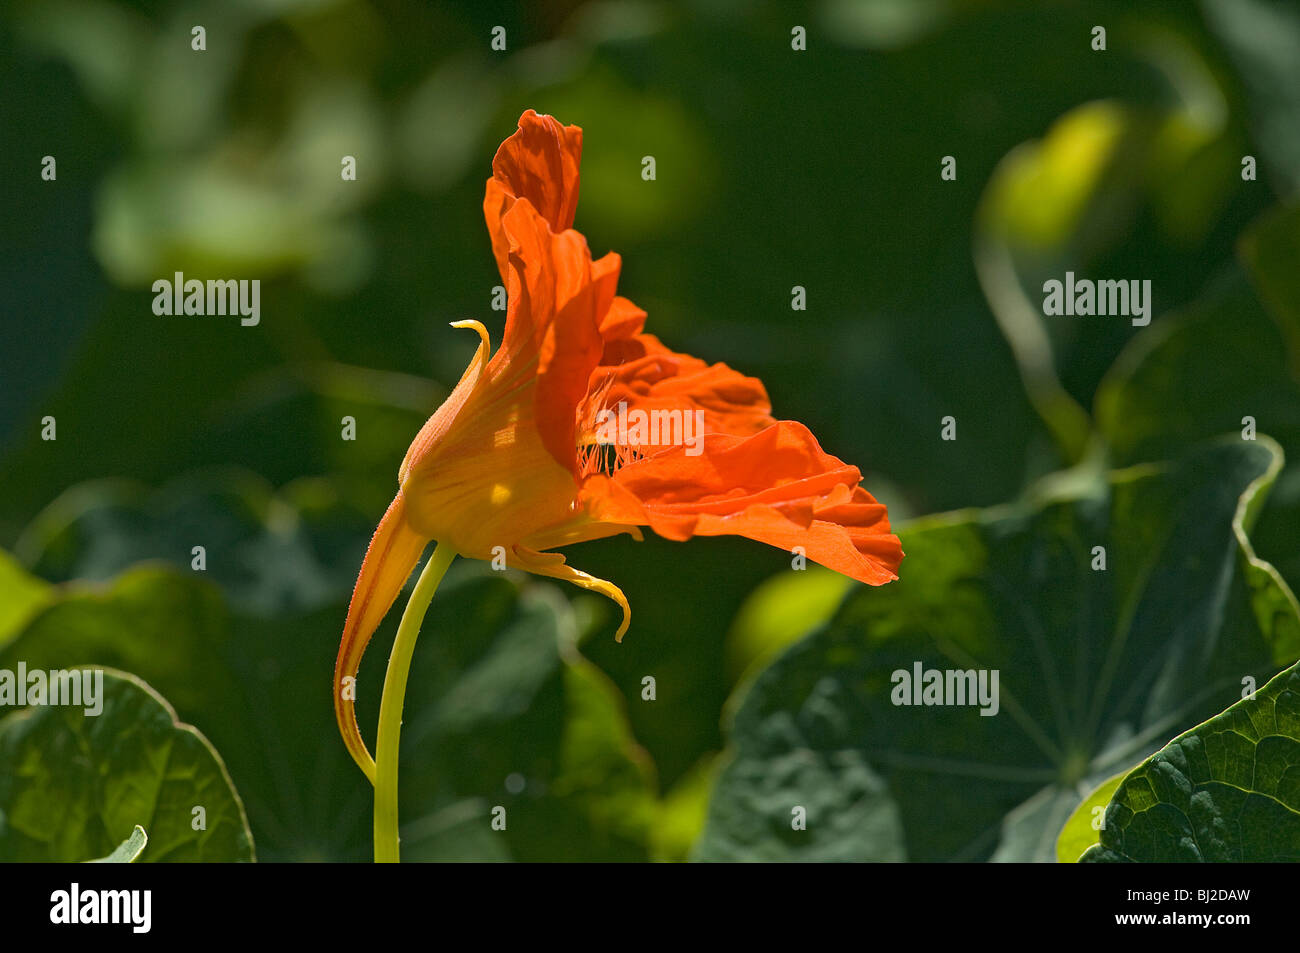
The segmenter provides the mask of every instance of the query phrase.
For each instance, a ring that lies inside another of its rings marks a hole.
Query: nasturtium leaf
[[[1275,209],[1259,218],[1243,235],[1239,244],[1240,256],[1248,267],[1251,278],[1266,305],[1287,339],[1290,353],[1290,368],[1294,377],[1300,378],[1300,277],[1295,266],[1300,256],[1300,204]]]
[[[578,843],[588,857],[643,859],[655,801],[653,771],[631,734],[618,692],[577,652],[570,608],[547,586],[479,572],[468,561],[453,568],[425,622],[407,695],[401,776],[403,817],[412,829],[406,845],[410,858],[498,859],[563,857]],[[328,685],[344,604],[270,619],[228,612],[218,588],[196,573],[141,565],[102,585],[73,584],[55,589],[0,652],[0,668],[60,668],[88,664],[130,669],[155,687],[220,749],[241,794],[265,859],[366,859],[370,854],[370,791],[336,734]],[[373,727],[395,613],[378,635],[358,685],[362,724]],[[501,803],[512,813],[505,833],[491,830],[489,811]]]
[[[650,832],[653,859],[662,862],[679,862],[688,860],[693,846],[698,839],[707,819],[708,807],[717,765],[717,754],[703,758],[693,766],[663,795]]]
[[[896,584],[854,590],[829,622],[785,652],[752,683],[735,712],[726,764],[714,788],[707,827],[695,853],[699,859],[1054,860],[1057,834],[1087,791],[1237,698],[1245,675],[1262,680],[1300,655],[1300,621],[1293,596],[1270,566],[1254,557],[1244,533],[1246,518],[1279,469],[1281,451],[1266,437],[1250,443],[1233,437],[1203,445],[1176,462],[1132,468],[1075,484],[1040,501],[922,519],[900,530],[908,556]],[[998,673],[998,689],[976,706],[952,693],[946,705],[894,704],[901,672],[910,676],[917,664],[924,670],[983,672],[987,691]],[[807,830],[796,829],[802,807]]]
[[[1107,808],[1099,842],[1079,858],[1083,862],[1300,862],[1300,663],[1274,677],[1266,685],[1213,718],[1176,738],[1125,777]]]
[[[1267,511],[1252,539],[1259,552],[1274,564],[1293,587],[1300,584],[1300,557],[1293,542],[1300,531],[1300,338],[1300,289],[1294,279],[1294,249],[1300,245],[1300,209],[1274,210],[1253,223],[1238,243],[1242,263],[1211,279],[1200,299],[1173,313],[1162,315],[1122,353],[1097,390],[1093,417],[1114,463],[1121,466],[1166,458],[1201,440],[1227,432],[1269,434],[1288,451],[1288,464],[1267,501]]]
[[[12,861],[77,861],[108,854],[141,824],[151,832],[147,861],[253,861],[253,842],[241,801],[218,753],[194,727],[180,723],[170,705],[143,681],[128,673],[102,669],[102,709],[97,714],[82,707],[45,704],[21,709],[0,720],[0,857]]]
[[[1151,87],[1155,102],[1138,103],[1116,98],[1082,103],[1063,115],[1036,141],[1024,143],[1008,153],[987,181],[975,227],[974,261],[986,300],[1018,363],[1027,393],[1070,463],[1082,459],[1089,445],[1090,428],[1085,406],[1113,360],[1134,337],[1144,336],[1156,308],[1164,309],[1197,290],[1176,262],[1162,257],[1165,244],[1202,243],[1234,187],[1233,157],[1221,113],[1201,107],[1188,95],[1169,95],[1172,90],[1194,90],[1197,98],[1213,102],[1222,97],[1212,72],[1190,49],[1184,55],[1154,58],[1151,64],[1167,81]],[[1064,314],[1049,312],[1045,295],[1048,281],[1067,282],[1067,274],[1088,281],[1111,278],[1107,271],[1132,248],[1144,261],[1141,308],[1126,293],[1118,312],[1075,316],[1072,298]]]
[[[1242,80],[1254,138],[1261,152],[1261,178],[1270,181],[1278,191],[1292,195],[1300,191],[1300,132],[1294,119],[1300,106],[1300,60],[1295,55],[1296,44],[1300,44],[1300,10],[1287,0],[1201,0],[1206,25],[1225,49]]]
[[[838,606],[852,586],[852,579],[815,564],[809,564],[805,569],[772,577],[754,590],[741,608],[727,636],[727,662],[730,676],[735,679],[761,667],[779,652],[808,632],[814,621],[828,617]]]
[[[1090,847],[1098,843],[1102,815],[1111,798],[1128,772],[1117,774],[1093,790],[1071,814],[1057,839],[1056,850],[1057,861],[1064,863],[1074,863]]]
[[[163,562],[218,585],[233,610],[256,616],[307,610],[331,603],[356,582],[353,549],[364,546],[370,532],[367,518],[343,501],[336,486],[326,479],[299,479],[278,490],[248,470],[233,466],[187,473],[155,489],[135,481],[119,479],[93,480],[68,488],[42,510],[19,538],[15,552],[37,576],[54,581],[106,581],[144,560]],[[202,545],[202,564],[196,568],[195,546]]]
[[[1288,368],[1286,339],[1241,272],[1235,270],[1218,279],[1200,300],[1177,313],[1165,315],[1124,352],[1098,388],[1093,417],[1115,460],[1122,465],[1165,459],[1195,442],[1231,431],[1243,432],[1243,417],[1253,417],[1257,432],[1270,434],[1285,447],[1300,446],[1300,391]]]
[[[46,582],[31,575],[8,553],[0,550],[0,649],[12,639],[39,610],[52,601],[51,586]]]
[[[139,675],[203,730],[217,721],[239,717],[230,704],[237,692],[228,668],[229,619],[217,590],[196,574],[186,574],[156,566],[141,566],[125,572],[107,585],[71,584],[51,591],[58,593],[0,650],[0,668],[14,669],[21,660],[30,669],[55,669],[87,664],[117,668]]]
[[[403,858],[421,860],[463,858],[483,832],[489,833],[490,859],[555,860],[572,856],[577,844],[584,859],[624,860],[647,859],[650,827],[657,807],[653,767],[629,730],[623,701],[605,676],[576,651],[576,625],[567,603],[550,586],[479,575],[471,571],[440,591],[424,624],[408,687],[402,739],[401,804],[403,815]],[[383,666],[375,665],[362,691],[376,693]],[[493,831],[491,810],[505,808],[506,829]]]
[[[136,825],[126,839],[106,857],[99,858],[87,862],[98,863],[131,863],[137,860],[147,845],[148,841],[147,833],[143,827]]]
[[[558,768],[549,788],[553,796],[575,806],[603,842],[635,845],[638,851],[647,843],[658,805],[654,796],[655,777],[653,766],[645,752],[638,746],[627,725],[624,701],[603,671],[581,657],[565,657],[562,683],[565,700],[565,717]]]

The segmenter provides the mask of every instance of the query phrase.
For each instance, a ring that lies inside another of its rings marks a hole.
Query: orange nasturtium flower
[[[593,261],[584,236],[572,228],[578,199],[582,130],[528,110],[496,154],[484,201],[485,222],[509,300],[503,341],[492,355],[487,328],[475,320],[454,323],[477,331],[482,343],[456,388],[415,437],[399,469],[399,489],[367,549],[349,608],[335,671],[335,709],[342,736],[361,769],[373,777],[374,764],[357,727],[352,693],[343,691],[344,678],[355,677],[367,642],[399,594],[429,541],[436,540],[465,556],[489,561],[501,546],[510,567],[571,582],[609,597],[622,607],[619,640],[631,621],[627,600],[616,586],[567,565],[558,547],[649,527],[663,537],[681,542],[693,536],[740,535],[785,549],[801,546],[807,558],[870,585],[894,581],[903,554],[883,506],[860,485],[860,470],[823,451],[804,424],[774,419],[761,381],[671,350],[642,330],[647,314],[615,291],[622,259],[613,252]]]

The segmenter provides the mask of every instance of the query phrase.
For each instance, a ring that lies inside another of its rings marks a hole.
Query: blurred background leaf
[[[1203,296],[1178,312],[1165,317],[1125,349],[1097,390],[1094,419],[1114,461],[1119,465],[1164,458],[1190,443],[1226,431],[1256,429],[1274,436],[1288,451],[1288,462],[1267,502],[1253,543],[1264,558],[1273,562],[1293,587],[1300,585],[1300,465],[1300,366],[1295,343],[1300,332],[1300,301],[1294,281],[1296,259],[1290,252],[1300,244],[1300,210],[1271,210],[1244,233],[1240,244],[1242,264],[1228,264]]]
[[[404,851],[408,859],[561,859],[576,841],[592,856],[623,860],[650,858],[649,827],[659,808],[654,768],[628,729],[623,701],[606,676],[578,654],[579,623],[551,585],[508,579],[467,563],[454,568],[427,619],[411,675],[403,736]],[[129,668],[169,695],[183,718],[205,732],[222,751],[258,833],[263,860],[361,860],[370,854],[370,788],[337,738],[329,690],[343,603],[252,616],[229,611],[218,588],[199,574],[140,565],[97,587],[79,583],[63,589],[0,647],[0,667],[11,671],[83,664]],[[384,638],[390,638],[397,619],[389,619],[358,685],[361,724],[375,724],[383,674]],[[492,830],[490,810],[499,804],[508,810],[506,832]]]

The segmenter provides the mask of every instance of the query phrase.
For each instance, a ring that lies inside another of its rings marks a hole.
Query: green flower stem
[[[414,649],[423,619],[440,583],[456,554],[450,546],[439,542],[423,569],[402,616],[385,675],[376,745],[375,802],[374,811],[374,853],[376,862],[398,862],[400,858],[398,812],[398,771],[400,734],[406,685]]]

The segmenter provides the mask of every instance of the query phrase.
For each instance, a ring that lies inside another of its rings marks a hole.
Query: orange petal
[[[617,586],[567,565],[563,553],[539,553],[517,544],[513,549],[514,558],[509,565],[531,573],[568,581],[588,590],[597,592],[616,602],[622,609],[623,616],[615,637],[617,641],[621,641],[630,624],[630,606],[625,596]]]
[[[766,389],[760,380],[744,375],[721,363],[709,364],[693,356],[671,351],[652,335],[639,334],[631,338],[611,340],[607,335],[601,363],[591,374],[588,391],[600,394],[603,407],[615,407],[624,401],[630,410],[703,410],[704,433],[744,436],[758,433],[775,423]],[[649,446],[648,451],[662,449]]]
[[[484,205],[485,216],[499,270],[503,278],[507,277],[509,244],[500,227],[501,219],[517,199],[527,199],[556,233],[572,228],[577,207],[579,188],[579,170],[582,148],[582,129],[576,126],[563,126],[551,116],[538,114],[529,108],[520,118],[517,131],[501,144],[493,161],[493,176],[488,182]]]
[[[891,533],[885,508],[858,485],[861,472],[822,450],[805,426],[784,420],[747,439],[715,434],[705,438],[702,455],[690,456],[679,446],[628,465],[610,477],[591,478],[584,483],[582,495],[594,520],[647,525],[666,538],[682,541],[692,536],[739,535],[788,549],[803,545],[807,557],[861,581],[876,585],[894,579],[903,555],[898,538]]]
[[[861,477],[858,469],[823,451],[804,424],[783,420],[756,435],[744,438],[727,435],[708,435],[701,454],[690,455],[683,446],[623,469],[613,478],[645,505],[666,513],[725,515],[756,503],[772,505],[827,495],[838,485],[856,486]]]
[[[334,704],[338,726],[349,751],[358,765],[373,783],[375,770],[374,761],[361,736],[355,713],[355,682],[362,656],[371,637],[399,594],[429,540],[411,529],[406,522],[404,495],[399,492],[382,519],[366,552],[348,611],[334,674]],[[344,678],[352,678],[350,691],[345,692]]]
[[[503,363],[528,368],[536,361],[535,421],[543,443],[560,464],[573,472],[576,468],[575,418],[578,405],[586,396],[590,373],[600,359],[603,345],[598,320],[611,306],[622,259],[611,253],[593,263],[584,237],[572,229],[555,234],[527,200],[520,198],[502,218],[502,229],[509,239],[508,314],[503,344],[489,368],[489,375],[504,373]]]
[[[603,338],[607,343],[612,341],[632,338],[642,331],[647,316],[646,312],[624,297],[616,296],[601,322],[600,331]]]
[[[879,585],[895,580],[903,555],[899,538],[891,533],[885,507],[859,486],[854,494],[861,494],[861,502],[839,503],[822,500],[814,504],[814,520],[805,528],[793,525],[787,520],[755,520],[752,513],[737,517],[702,517],[695,530],[697,537],[736,533],[792,552],[797,545],[813,561],[864,583]],[[836,489],[849,497],[847,486]]]

